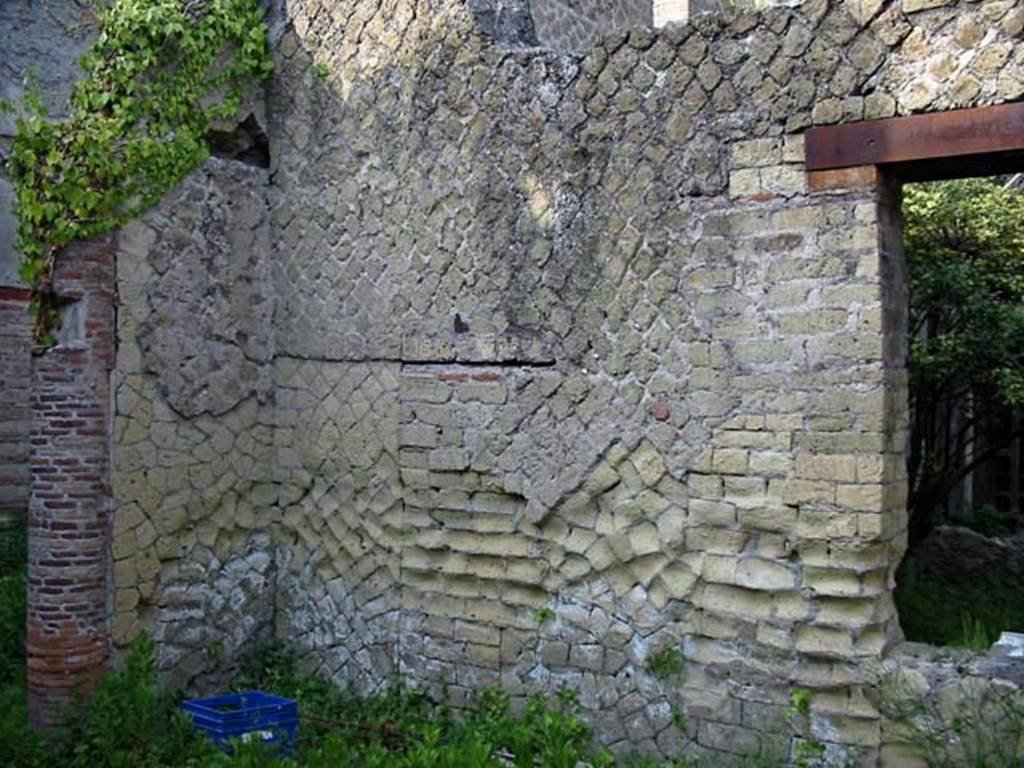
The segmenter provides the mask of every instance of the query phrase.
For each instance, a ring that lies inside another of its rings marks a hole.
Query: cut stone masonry
[[[116,241],[117,349],[113,386],[111,639],[119,651],[144,629],[155,635],[167,680],[200,689],[221,683],[247,646],[274,636],[293,644],[306,667],[371,690],[396,673],[460,705],[481,685],[499,684],[517,699],[570,686],[608,747],[665,755],[700,746],[727,760],[777,733],[795,688],[813,691],[807,735],[823,741],[834,764],[909,765],[900,735],[884,713],[881,678],[903,664],[891,587],[905,546],[906,306],[897,185],[874,167],[806,173],[804,133],[809,126],[1009,102],[1024,96],[1024,14],[1011,2],[808,2],[650,29],[651,3],[275,0],[271,12],[275,73],[265,93],[270,168],[213,158]],[[667,680],[652,675],[647,661],[666,648],[680,652],[683,670]],[[916,660],[930,696],[960,683],[953,674]],[[40,372],[68,353],[62,345],[36,362]],[[684,732],[672,726],[675,709],[687,716]]]

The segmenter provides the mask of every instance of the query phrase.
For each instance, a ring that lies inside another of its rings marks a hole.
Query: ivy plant
[[[82,77],[73,89],[67,119],[51,121],[37,96],[30,88],[16,120],[16,134],[4,167],[15,191],[15,213],[18,219],[17,246],[21,254],[20,277],[32,290],[30,309],[35,316],[34,337],[37,347],[51,347],[59,321],[53,275],[59,256],[70,243],[114,230],[151,207],[209,154],[206,138],[215,122],[236,117],[245,88],[264,79],[272,71],[260,0],[115,0],[98,10],[98,38],[80,61]]]

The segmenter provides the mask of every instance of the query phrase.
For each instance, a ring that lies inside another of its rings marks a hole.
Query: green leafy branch
[[[18,226],[17,245],[21,254],[20,277],[33,290],[30,308],[35,317],[34,338],[37,347],[51,347],[59,322],[53,278],[58,257],[70,243],[114,230],[151,207],[209,154],[207,137],[214,123],[236,117],[245,87],[263,80],[272,70],[259,0],[116,0],[99,12],[99,37],[80,62],[83,77],[73,89],[68,119],[58,122],[49,119],[36,93],[30,89],[17,117],[16,134],[4,168],[13,185]]]
[[[976,179],[907,186],[904,190],[905,241],[909,271],[910,307],[909,389],[912,421],[910,460],[908,466],[910,484],[911,542],[921,541],[944,517],[947,499],[965,477],[1018,436],[1012,428],[1003,428],[1007,413],[1024,405],[1024,194],[993,179]]]

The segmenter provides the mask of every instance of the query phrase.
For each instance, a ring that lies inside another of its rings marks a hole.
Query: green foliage
[[[80,63],[83,76],[72,92],[69,117],[63,122],[50,122],[36,92],[30,89],[16,122],[17,130],[6,164],[6,173],[14,186],[22,280],[32,288],[36,343],[52,345],[58,317],[51,277],[60,251],[72,242],[113,230],[148,209],[209,154],[206,138],[214,121],[233,118],[239,108],[243,86],[266,77],[271,68],[259,0],[115,0],[99,11],[99,36]]]
[[[884,700],[881,708],[884,715],[898,727],[901,735],[930,768],[1024,768],[1024,693],[998,683],[991,683],[978,687],[961,689],[961,695],[953,707],[941,705],[907,683],[901,674],[897,673],[883,681]]]
[[[671,712],[671,719],[673,727],[680,732],[685,733],[687,726],[687,721],[685,713],[682,708],[673,705]]]
[[[25,684],[23,680],[15,683],[0,683],[0,743],[2,750],[4,764],[10,768],[46,768],[60,764],[52,753],[48,751],[44,740],[30,728],[28,722]]]
[[[999,537],[1011,535],[1015,532],[1018,522],[1017,516],[1010,511],[1004,511],[991,504],[969,506],[961,515],[953,515],[950,522],[969,528],[987,537]]]
[[[0,687],[23,680],[25,665],[26,594],[27,587],[26,569],[26,533],[22,514],[14,526],[0,529]]]
[[[905,190],[905,242],[910,273],[912,331],[929,326],[927,338],[914,334],[911,354],[912,374],[916,383],[933,387],[953,385],[959,392],[978,385],[987,386],[1007,404],[1024,404],[1024,363],[1022,359],[1022,300],[1024,296],[1024,196],[1014,189],[1005,189],[995,180],[977,179],[924,185],[909,185]]]
[[[549,621],[553,621],[556,617],[554,610],[549,607],[544,607],[535,610],[533,616],[538,625],[543,624]]]
[[[26,596],[27,582],[24,569],[0,576],[0,687],[22,680],[24,675],[25,661]]]
[[[665,761],[637,755],[617,759],[610,751],[593,749],[590,730],[580,716],[580,704],[573,692],[563,689],[552,700],[539,697],[517,702],[501,691],[488,687],[472,695],[458,717],[445,702],[434,702],[423,693],[395,682],[369,697],[300,672],[292,655],[279,644],[257,647],[244,659],[236,685],[239,689],[254,687],[298,699],[302,721],[295,756],[283,757],[263,745],[236,743],[230,755],[197,734],[175,708],[176,701],[161,691],[156,681],[153,643],[143,636],[133,648],[121,670],[106,675],[84,717],[72,723],[58,739],[45,742],[27,728],[23,682],[0,687],[0,743],[13,745],[4,754],[10,768],[298,768],[573,768],[582,762],[594,768],[611,768],[617,764],[637,768],[710,768],[719,764],[713,756],[688,755]],[[793,723],[781,722],[778,733],[766,736],[767,746],[740,758],[737,764],[749,768],[817,767],[820,762],[787,760],[776,747],[790,744]],[[793,711],[807,711],[796,694]],[[679,729],[686,727],[681,715],[673,719]]]
[[[25,513],[21,510],[0,510],[0,577],[22,570],[25,566],[27,554],[27,540],[25,522]]]
[[[795,768],[815,768],[823,764],[826,754],[826,746],[820,741],[813,738],[803,738],[795,740],[793,747],[791,764]],[[798,732],[800,723],[807,723],[810,717],[812,695],[810,691],[803,689],[798,689],[791,692],[790,697],[790,706],[786,709],[785,716],[791,732]]]
[[[811,691],[803,689],[794,690],[790,695],[790,701],[789,714],[792,716],[810,716]]]
[[[961,635],[951,644],[977,651],[987,651],[998,638],[998,633],[992,633],[986,625],[980,620],[965,612],[961,617]]]
[[[86,719],[72,727],[73,752],[75,764],[116,768],[141,768],[184,764],[188,759],[213,753],[213,748],[197,737],[186,719],[175,710],[175,702],[163,694],[157,684],[155,665],[155,646],[148,637],[142,636],[135,644],[127,658],[123,669],[108,673],[101,682],[90,704]]]
[[[282,645],[272,644],[256,648],[243,661],[238,688],[255,687],[297,699],[304,722],[301,729],[302,765],[327,768],[336,766],[406,768],[496,768],[501,765],[566,767],[573,768],[582,759],[597,768],[611,765],[611,756],[590,750],[590,730],[579,716],[579,703],[573,693],[564,690],[552,701],[537,697],[526,701],[520,709],[514,709],[508,696],[495,689],[486,688],[473,695],[463,716],[457,719],[445,702],[433,702],[423,693],[394,681],[374,696],[361,696],[351,687],[343,688],[299,671],[294,658]]]
[[[1024,195],[1014,189],[1005,189],[997,180],[973,180],[907,186],[904,193],[905,241],[909,272],[910,302],[910,390],[913,422],[910,470],[912,539],[919,540],[930,529],[948,496],[975,462],[1000,446],[974,444],[984,425],[1004,419],[1006,410],[1024,405]],[[948,417],[957,409],[965,416],[957,421]]]
[[[794,768],[811,768],[821,765],[826,755],[826,747],[821,741],[814,739],[798,740],[794,746],[792,763]]]
[[[330,67],[325,62],[316,62],[313,66],[312,71],[315,77],[319,79],[325,79],[330,75]]]
[[[1021,599],[1018,585],[994,581],[980,582],[976,579],[942,580],[921,578],[917,573],[912,555],[901,567],[894,596],[898,608],[901,626],[908,640],[980,650],[987,650],[1003,631],[1024,628],[1024,603]]]
[[[683,668],[683,657],[681,652],[676,648],[670,646],[661,649],[649,657],[646,662],[646,669],[656,678],[664,680],[679,674]]]
[[[54,739],[44,740],[27,727],[24,677],[0,687],[0,743],[11,744],[14,751],[6,764],[13,768],[158,768],[174,766],[214,768],[223,764],[222,755],[211,743],[197,735],[186,720],[175,710],[175,702],[160,691],[156,683],[153,643],[147,638],[141,638],[131,651],[122,670],[108,673],[99,684],[86,715],[81,718],[69,712],[66,728]]]

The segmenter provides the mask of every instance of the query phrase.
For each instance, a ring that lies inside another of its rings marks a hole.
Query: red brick
[[[109,242],[101,240],[69,248],[59,263],[55,283],[60,296],[83,301],[85,343],[72,348],[58,346],[33,358],[31,406],[31,494],[29,502],[28,671],[30,720],[34,726],[45,729],[59,723],[66,709],[80,696],[87,697],[106,668],[108,640],[106,609],[106,550],[107,512],[110,506],[108,439],[109,376],[114,362],[113,257]]]
[[[503,379],[502,373],[491,371],[477,373],[472,375],[472,380],[487,382],[497,381]]]

